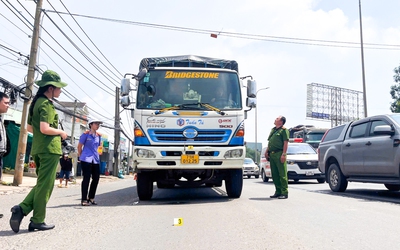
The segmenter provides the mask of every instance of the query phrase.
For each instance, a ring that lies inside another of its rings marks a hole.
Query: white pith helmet
[[[90,124],[94,123],[95,122],[99,122],[101,125],[103,122],[101,120],[93,118],[89,118],[88,125],[90,128]]]

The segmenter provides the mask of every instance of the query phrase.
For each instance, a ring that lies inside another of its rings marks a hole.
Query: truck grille
[[[184,141],[205,142],[226,142],[229,138],[231,134],[231,130],[198,130],[198,134],[194,139],[189,139],[183,136],[183,130],[148,130],[151,139],[156,142],[180,142]]]

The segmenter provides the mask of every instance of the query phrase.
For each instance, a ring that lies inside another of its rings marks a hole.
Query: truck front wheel
[[[333,192],[343,192],[346,190],[348,183],[347,179],[345,177],[336,163],[333,163],[329,166],[328,171],[328,182],[330,187]]]
[[[153,192],[153,182],[149,174],[150,173],[143,172],[137,174],[137,193],[140,200],[149,200],[152,198]]]
[[[243,170],[241,169],[230,169],[232,170],[227,170],[229,171],[225,180],[225,186],[227,193],[228,197],[233,198],[239,198],[241,195],[243,184]]]

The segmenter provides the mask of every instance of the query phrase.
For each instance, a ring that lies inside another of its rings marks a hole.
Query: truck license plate
[[[313,176],[314,174],[314,172],[312,171],[306,171],[306,176]]]
[[[199,155],[196,154],[192,155],[188,155],[184,154],[182,155],[181,156],[181,164],[198,164],[199,162]]]

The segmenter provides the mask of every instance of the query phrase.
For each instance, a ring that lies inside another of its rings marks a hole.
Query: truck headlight
[[[142,149],[137,149],[136,151],[136,155],[140,158],[154,158],[156,157],[154,152],[150,150]]]
[[[231,150],[227,151],[224,155],[224,158],[241,158],[243,154],[243,150],[241,149],[233,149],[235,150]]]

